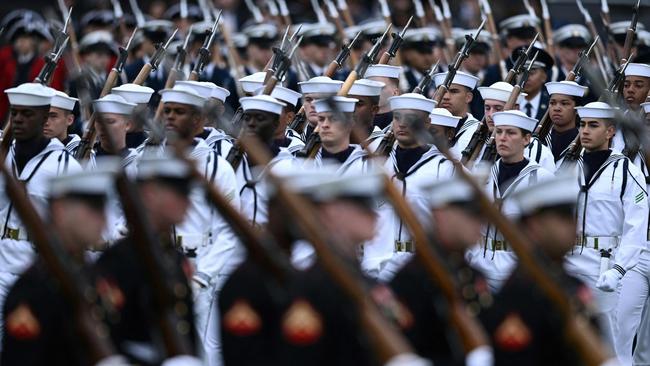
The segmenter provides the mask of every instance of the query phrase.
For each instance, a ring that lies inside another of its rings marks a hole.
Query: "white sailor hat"
[[[426,192],[427,199],[429,207],[434,209],[444,207],[450,204],[462,204],[475,202],[475,194],[471,186],[466,181],[456,176],[441,180],[433,180],[429,183],[421,186],[422,191]]]
[[[556,29],[553,33],[553,41],[560,45],[564,45],[575,48],[579,47],[583,47],[588,44],[591,40],[591,35],[588,29],[584,25],[578,24],[569,24]]]
[[[462,117],[454,116],[445,108],[434,108],[431,112],[429,116],[431,121],[431,124],[440,126],[456,128],[461,118]]]
[[[178,3],[169,7],[164,13],[162,18],[166,19],[170,19],[173,21],[181,17],[181,7],[179,3]],[[187,18],[196,21],[202,20],[202,14],[199,6],[192,4],[187,4]]]
[[[358,24],[359,29],[362,33],[367,38],[380,35],[385,31],[386,27],[386,23],[384,19],[371,19]]]
[[[175,27],[173,22],[168,20],[162,19],[152,19],[147,21],[146,21],[142,28],[143,31],[152,32],[167,32],[171,31]]]
[[[645,64],[641,63],[629,63],[626,69],[625,70],[625,76],[638,76],[643,77],[650,78],[650,65]]]
[[[615,114],[615,109],[608,104],[603,102],[592,102],[583,106],[575,108],[577,112],[581,119],[589,119],[593,118],[606,119],[610,119],[614,118]]]
[[[48,195],[51,199],[61,198],[72,195],[93,196],[106,196],[108,191],[114,184],[115,176],[120,169],[121,159],[114,157],[101,157],[101,164],[98,164],[98,168],[91,171],[82,171],[55,176],[50,179]]]
[[[416,93],[406,93],[399,96],[393,96],[388,99],[390,106],[391,111],[402,109],[410,109],[423,111],[430,114],[435,107],[437,103],[433,100],[427,98],[420,94]]]
[[[266,72],[256,72],[246,76],[240,79],[239,80],[243,91],[247,93],[254,93],[258,89],[263,86],[265,77],[266,77]]]
[[[545,86],[549,94],[550,95],[555,94],[559,94],[572,96],[579,97],[584,97],[588,89],[588,88],[577,83],[573,81],[568,81],[564,80],[557,82],[546,82]]]
[[[452,84],[456,84],[464,86],[472,90],[478,85],[479,78],[470,74],[461,71],[457,71],[452,81]],[[440,85],[444,82],[448,72],[442,72],[440,73],[436,73],[433,77],[436,87]]]
[[[50,106],[58,108],[65,110],[71,111],[73,110],[78,99],[69,96],[65,93],[61,91],[57,90],[53,90],[55,94],[54,95],[51,100]]]
[[[492,115],[493,120],[495,126],[512,126],[520,128],[527,131],[532,132],[535,128],[538,121],[534,118],[529,117],[524,113],[518,110],[509,110],[507,111],[497,112]]]
[[[193,81],[187,80],[189,81],[176,81],[175,85],[181,85],[186,86],[194,90],[198,94],[202,97],[206,99],[206,100],[211,97],[212,90],[216,87],[216,84],[209,82]]]
[[[144,104],[148,103],[151,98],[151,95],[155,92],[152,88],[132,83],[128,83],[111,89],[111,94],[116,94],[122,97],[126,100],[133,103],[140,104]]]
[[[627,30],[630,26],[632,21],[628,20],[624,20],[622,21],[614,22],[610,23],[609,28],[612,34],[617,35],[622,35],[626,34]],[[638,22],[637,25],[637,32],[642,30],[646,30],[644,25],[640,22]]]
[[[207,100],[199,94],[192,88],[186,85],[176,85],[170,89],[164,89],[159,91],[161,98],[160,102],[165,103],[169,102],[176,103],[191,105],[200,108],[202,108]]]
[[[142,159],[138,161],[138,167],[136,176],[137,180],[147,180],[163,178],[176,179],[189,179],[191,175],[190,168],[187,163],[179,159],[168,153],[163,153],[162,155],[158,156],[149,155],[145,154]]]
[[[528,14],[522,14],[507,18],[499,23],[499,28],[501,31],[502,35],[512,34],[513,35],[518,35],[518,31],[523,30],[528,30],[533,32],[531,36],[534,36],[534,31],[535,27],[540,26],[540,20],[536,17],[534,17]],[[526,32],[527,37],[531,32]]]
[[[110,113],[124,115],[130,115],[133,111],[133,109],[138,105],[129,102],[122,97],[118,95],[114,94],[109,94],[101,98],[93,101],[93,106],[96,112],[101,113]]]
[[[345,28],[344,31],[345,37],[349,40],[353,40],[356,35],[360,32],[362,31],[362,27],[359,25],[353,25],[355,26],[350,26]],[[353,46],[356,46],[352,48],[357,48],[360,42],[358,42]],[[359,40],[363,39],[362,38],[361,35]]]
[[[340,96],[335,96],[330,99],[332,100],[324,99],[319,99],[314,102],[314,107],[317,113],[332,112],[332,107],[330,104],[330,102],[334,104],[339,112],[349,113],[354,112],[356,104],[359,100],[355,98],[351,98]]]
[[[477,29],[452,28],[451,33],[452,33],[452,37],[456,43],[462,45],[465,41],[465,35],[469,34],[474,35]],[[492,37],[491,33],[486,31],[487,30],[482,30],[478,37],[475,41],[475,45],[478,43],[485,43],[488,47],[492,45]],[[474,46],[472,49],[476,47]]]
[[[282,109],[286,106],[285,104],[272,97],[268,95],[256,95],[258,96],[246,97],[240,98],[240,103],[243,110],[245,112],[249,110],[259,110],[268,112],[279,115],[282,113]]]
[[[48,29],[48,24],[41,20],[31,20],[24,19],[19,21],[11,24],[13,25],[7,31],[6,38],[12,42],[14,41],[14,38],[20,35],[34,35],[46,40],[53,41],[52,35]]]
[[[542,209],[558,206],[573,205],[577,204],[577,197],[579,193],[579,187],[576,183],[576,177],[569,174],[563,174],[550,179],[538,181],[521,189],[516,191],[512,196],[513,201],[518,207],[520,212],[520,216],[528,216],[537,212]]]
[[[434,27],[425,27],[421,28],[409,29],[403,37],[405,45],[409,46],[409,44],[430,43],[434,43],[442,39],[442,33],[438,28]]]
[[[18,106],[45,106],[51,104],[51,100],[54,95],[53,89],[44,86],[39,83],[24,83],[16,87],[5,90],[11,105]]]
[[[283,169],[276,172],[290,190],[302,195],[307,196],[312,200],[318,202],[325,202],[334,200],[340,198],[364,198],[371,199],[381,195],[385,186],[385,178],[383,173],[378,169],[371,169],[362,173],[353,173],[342,175],[336,173],[337,164],[323,164],[323,166],[317,167],[307,167],[299,170],[291,169]]]
[[[328,22],[326,23],[304,23],[300,29],[298,36],[302,36],[306,39],[323,36],[328,37],[332,37],[336,32],[336,28],[334,24]],[[294,27],[294,31],[299,26],[297,23]]]
[[[402,67],[400,66],[387,65],[379,64],[370,65],[367,70],[364,77],[367,79],[373,77],[383,77],[395,79],[399,79],[402,71]]]
[[[231,35],[231,39],[233,44],[236,48],[245,48],[248,44],[248,38],[245,34],[241,33],[234,33]]]
[[[211,31],[214,25],[214,22],[203,20],[205,21],[201,21],[193,23],[191,28],[191,32],[194,36],[195,37],[204,35],[207,31]]]
[[[307,94],[315,93],[322,94],[334,94],[338,93],[342,86],[344,82],[338,80],[334,80],[326,76],[318,76],[305,81],[297,83],[300,87],[302,95]]]
[[[347,95],[360,96],[380,96],[382,90],[385,85],[383,82],[365,79],[359,79],[354,82]]]
[[[247,36],[249,41],[259,39],[270,40],[274,40],[278,36],[278,32],[277,28],[274,24],[266,23],[259,24],[253,24],[244,28],[241,32]]]
[[[224,103],[228,96],[230,96],[230,91],[224,88],[219,86],[216,86],[211,90],[210,97],[213,98],[217,99]]]
[[[110,32],[102,30],[98,30],[89,33],[84,36],[79,43],[79,49],[81,53],[87,52],[91,52],[98,49],[104,49],[114,54],[117,54],[116,46],[115,45],[113,36]]]
[[[283,87],[276,84],[270,96],[280,101],[295,107],[297,104],[301,96],[301,94],[290,89]],[[264,88],[262,87],[255,91],[255,95],[260,95]]]
[[[643,30],[638,30],[637,33],[636,33],[639,45],[644,45],[642,46],[650,47],[650,32]]]
[[[506,82],[500,81],[495,83],[488,87],[479,87],[478,89],[481,95],[484,100],[495,100],[500,101],[506,103],[508,100],[511,93],[514,87],[510,84]],[[522,103],[525,96],[527,96],[527,93],[520,93],[517,103],[520,104]]]
[[[645,110],[643,111],[647,114],[650,113],[650,102],[644,102],[639,105]]]
[[[80,22],[80,27],[83,28],[87,27],[89,25],[97,25],[104,26],[111,25],[115,23],[115,19],[113,11],[108,10],[98,10],[96,9],[88,11],[81,19]]]

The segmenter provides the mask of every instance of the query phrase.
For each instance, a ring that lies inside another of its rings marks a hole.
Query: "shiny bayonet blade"
[[[72,12],[73,8],[71,6],[70,9],[69,8],[68,13],[63,26],[62,28],[62,32],[65,33],[66,33],[68,28],[71,17]]]
[[[539,51],[536,51],[533,57],[530,61],[530,63],[527,68],[527,69],[525,70],[529,72],[531,69],[539,54]]]
[[[402,39],[410,25],[413,19],[413,16],[411,16],[407,22],[399,36],[401,37]]]
[[[589,13],[584,7],[581,0],[576,0],[576,3],[585,20],[586,23],[591,23],[592,21],[592,19]]]
[[[362,32],[363,31],[359,31],[353,39],[347,46],[348,49],[351,49],[357,41]]]
[[[429,75],[433,77],[433,76],[436,72],[439,66],[440,61],[438,60],[432,67],[429,73]]]
[[[292,58],[296,50],[302,41],[304,36],[301,36],[295,44],[291,50],[288,56],[286,56],[290,59]]]
[[[133,31],[125,47],[126,50],[129,50],[130,48],[130,46],[139,28],[136,26]]]
[[[379,0],[380,4],[381,12],[383,17],[386,18],[390,18],[391,16],[390,10],[388,5],[387,0]]]
[[[121,19],[124,15],[123,11],[120,4],[119,0],[111,0],[114,11],[114,15],[116,19]]]
[[[588,57],[591,53],[594,47],[597,43],[599,41],[600,37],[601,36],[597,35],[592,43],[588,49],[586,53],[586,54]]]
[[[476,40],[477,40],[480,34],[484,28],[486,24],[487,20],[487,18],[483,18],[482,22],[476,31],[473,37],[475,41]]]
[[[189,29],[186,36],[183,46],[183,50],[184,48],[186,50],[188,46],[191,34],[192,34],[193,28],[194,25],[192,24]]]
[[[303,26],[303,24],[299,24],[297,27],[297,28],[294,33],[293,33],[289,39],[290,42],[294,42],[293,41],[296,36],[296,35],[300,34],[300,32]]]
[[[287,4],[285,0],[277,0],[279,7],[280,14],[283,16],[289,16],[289,12]]]
[[[535,37],[533,39],[528,48],[525,52],[527,56],[529,55],[533,48],[535,43],[537,42],[539,35],[539,33],[536,33]]]
[[[547,2],[546,0],[541,0],[542,16],[543,19],[546,20],[550,19],[550,15]]]
[[[170,43],[171,43],[178,31],[178,28],[175,29],[175,30],[169,38],[165,44],[162,48],[165,50],[167,49]]]
[[[601,0],[601,12],[605,14],[609,14],[609,9],[607,0]]]
[[[222,10],[219,10],[219,12],[212,28],[211,27],[211,32],[210,37],[207,44],[208,47],[211,47],[214,41],[215,35],[216,37],[217,30],[222,13]]]
[[[414,7],[415,9],[415,13],[418,18],[424,18],[425,16],[425,14],[422,2],[419,0],[413,0]]]
[[[281,41],[280,48],[282,50],[284,50],[286,43],[287,38],[289,30],[289,26],[287,26],[284,33]]]
[[[140,27],[142,28],[145,24],[145,19],[143,14],[138,5],[137,0],[129,0],[132,11],[133,12],[136,19],[136,24]]]

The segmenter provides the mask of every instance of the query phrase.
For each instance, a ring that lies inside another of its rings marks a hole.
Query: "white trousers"
[[[594,299],[597,313],[595,314],[599,324],[603,341],[610,349],[613,352],[615,348],[614,343],[615,345],[616,309],[621,286],[620,283],[616,291],[610,292],[606,292],[601,290],[596,287],[596,283],[599,277],[598,275],[588,275],[573,273],[571,274],[576,277],[589,287],[592,292]]]
[[[643,342],[647,343],[649,335],[638,332],[642,317],[643,312],[650,294],[650,253],[644,251],[641,256],[637,265],[625,274],[621,281],[621,290],[617,307],[617,324],[615,336],[615,348],[617,357],[622,365],[632,365],[633,351],[633,339],[638,333],[637,347],[643,349]]]
[[[637,341],[633,356],[633,365],[638,366],[650,366],[650,295],[646,300],[645,306],[641,317],[641,321],[637,333]]]
[[[217,286],[213,285],[201,290],[195,296],[194,301],[196,327],[204,355],[204,364],[208,366],[220,366],[223,364],[221,352],[220,331],[220,317],[218,311],[218,291]]]

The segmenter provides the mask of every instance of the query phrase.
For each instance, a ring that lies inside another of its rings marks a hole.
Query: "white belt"
[[[620,242],[620,237],[614,236],[588,237],[577,236],[576,241],[576,247],[584,247],[598,250],[603,249],[617,248]]]
[[[497,240],[483,236],[482,235],[481,239],[483,243],[487,243],[490,250],[499,251],[511,251],[511,250],[507,241],[505,240]]]
[[[27,234],[27,230],[16,229],[8,227],[5,227],[4,234],[4,238],[7,239],[11,239],[21,241],[29,241],[29,239]]]
[[[209,234],[185,234],[181,235],[176,235],[176,241],[179,246],[185,249],[195,249],[199,247],[205,246],[208,242]]]

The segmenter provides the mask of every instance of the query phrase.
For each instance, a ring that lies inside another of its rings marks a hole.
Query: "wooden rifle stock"
[[[143,85],[145,81],[146,81],[152,70],[152,66],[150,63],[146,63],[142,68],[136,77],[133,82],[134,84]]]

